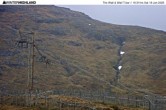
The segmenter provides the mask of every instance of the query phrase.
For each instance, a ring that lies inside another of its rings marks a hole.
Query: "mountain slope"
[[[0,75],[1,88],[26,88],[27,83],[28,65],[28,58],[30,58],[29,53],[30,43],[28,48],[19,48],[17,42],[21,39],[31,41],[32,35],[28,32],[35,32],[35,45],[38,51],[35,48],[35,61],[34,84],[35,88],[53,89],[60,88],[62,89],[67,88],[75,88],[91,90],[106,89],[111,89],[109,82],[114,80],[116,73],[113,66],[117,64],[118,57],[118,50],[122,43],[126,42],[122,49],[125,53],[122,58],[122,65],[123,67],[120,73],[120,83],[121,83],[130,88],[143,89],[147,89],[155,93],[164,94],[166,93],[166,80],[165,82],[166,74],[166,56],[165,58],[166,50],[166,32],[146,28],[135,26],[126,26],[104,23],[93,19],[83,13],[72,11],[70,9],[53,6],[0,6]],[[51,61],[48,66],[45,62],[42,62],[40,53],[41,54]]]

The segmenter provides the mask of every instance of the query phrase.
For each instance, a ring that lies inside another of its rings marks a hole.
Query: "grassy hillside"
[[[75,88],[88,90],[111,89],[109,82],[115,78],[115,71],[112,67],[117,64],[118,56],[118,51],[119,47],[124,40],[126,43],[121,49],[126,52],[122,59],[122,63],[123,67],[120,74],[120,83],[122,83],[128,87],[138,89],[146,89],[155,93],[164,94],[166,93],[166,56],[166,32],[146,28],[135,26],[126,26],[104,23],[93,19],[83,13],[72,11],[69,9],[52,6],[0,6],[0,84],[1,88],[26,88],[27,82],[28,66],[29,48],[19,48],[16,44],[17,40],[24,39],[31,41],[32,34],[26,34],[30,32],[35,32],[35,44],[39,51],[50,60],[50,64],[46,66],[45,62],[41,62],[41,56],[35,48],[35,63],[34,84],[35,88],[45,89],[68,88]]]

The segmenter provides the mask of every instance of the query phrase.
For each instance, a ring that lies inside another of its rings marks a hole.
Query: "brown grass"
[[[115,75],[115,70],[111,67],[116,64],[117,58],[118,60],[117,52],[119,45],[114,41],[117,37],[121,36],[126,38],[126,43],[123,49],[126,53],[123,58],[122,63],[123,67],[121,73],[121,77],[120,81],[132,88],[146,88],[154,92],[161,94],[165,94],[166,83],[165,78],[166,78],[165,74],[166,70],[164,65],[165,57],[165,49],[166,33],[164,32],[139,27],[127,26],[121,26],[99,22],[90,18],[83,14],[64,9],[51,6],[42,6],[37,8],[33,7],[25,7],[26,11],[17,11],[14,13],[6,12],[2,12],[0,20],[0,24],[3,28],[0,27],[0,32],[4,32],[0,39],[0,49],[17,49],[13,46],[16,40],[20,39],[20,36],[18,36],[18,30],[14,29],[14,25],[23,32],[35,31],[37,33],[35,38],[43,41],[37,45],[40,49],[47,48],[42,52],[55,64],[49,65],[47,69],[45,64],[40,62],[40,63],[35,60],[35,75],[34,87],[41,89],[50,89],[65,88],[63,89],[74,87],[78,88],[91,90],[99,88],[100,89],[108,89],[111,87],[99,80],[103,79],[108,82],[113,79]],[[0,83],[14,88],[26,88],[27,71],[27,67],[25,68],[22,67],[17,69],[9,67],[5,65],[7,67],[1,76]],[[97,33],[99,30],[104,33],[101,34],[105,36],[105,31],[100,30],[108,30],[109,32],[113,32],[114,36],[108,36],[109,39],[104,41],[95,39],[96,36],[85,36],[89,33],[92,33],[90,29]],[[65,22],[59,23],[35,23],[34,17],[36,20],[41,19],[48,19],[63,18]],[[49,30],[53,30],[58,27],[62,27],[70,31],[65,35],[61,36],[54,34],[49,33]],[[28,55],[26,49],[22,49],[20,54],[14,56],[10,56],[10,60],[17,62],[15,58],[19,55],[22,56],[23,54]],[[67,43],[71,41],[77,42],[81,43],[81,46],[74,46]],[[76,28],[74,24],[77,20],[78,25],[80,22],[80,27]],[[86,23],[89,22],[95,27],[90,28]],[[6,57],[1,56],[0,61],[4,62]],[[71,69],[71,73],[65,70],[66,66]],[[68,63],[64,64],[59,63],[64,60]],[[40,55],[35,52],[36,58]],[[87,29],[85,32],[81,31],[83,29]],[[25,57],[24,62],[28,61]],[[56,59],[57,55],[60,59]],[[7,44],[8,40],[11,43]],[[77,80],[79,79],[85,79],[83,80]],[[84,70],[89,72],[82,71]]]

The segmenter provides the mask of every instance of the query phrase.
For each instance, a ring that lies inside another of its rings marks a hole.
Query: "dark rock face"
[[[79,42],[74,41],[70,41],[69,40],[68,45],[75,46],[80,46],[83,45]]]

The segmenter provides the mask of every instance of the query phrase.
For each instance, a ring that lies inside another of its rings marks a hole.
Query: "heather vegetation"
[[[21,32],[22,37],[29,39],[32,36],[26,33],[34,31],[36,33],[35,42],[42,54],[50,60],[49,66],[39,60],[41,55],[35,49],[35,73],[34,84],[36,88],[42,89],[73,88],[89,90],[93,90],[98,89],[105,90],[122,91],[119,89],[113,90],[108,83],[113,82],[116,74],[113,66],[116,65],[118,58],[118,50],[124,41],[125,43],[122,49],[125,53],[122,60],[123,67],[120,73],[120,82],[129,88],[140,89],[145,89],[148,91],[160,94],[166,94],[166,80],[165,82],[166,74],[165,60],[166,48],[166,32],[135,26],[124,26],[104,23],[93,19],[82,13],[69,10],[69,9],[52,6],[0,6],[0,79],[0,86],[7,88],[26,88],[28,67],[28,49],[19,48],[15,45],[17,41],[21,39],[19,32]]]

